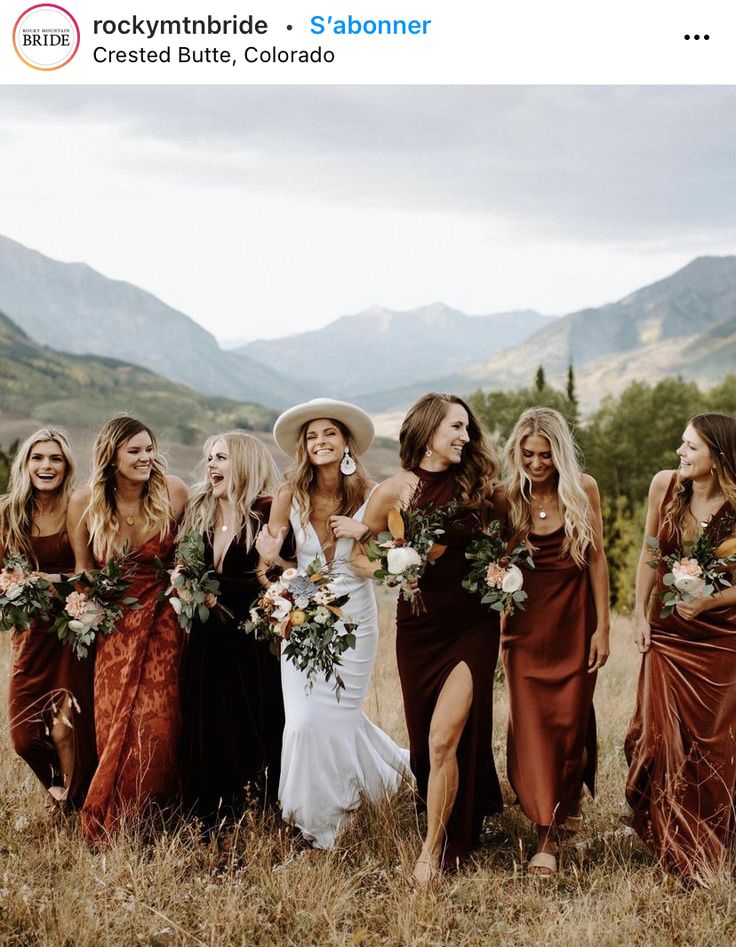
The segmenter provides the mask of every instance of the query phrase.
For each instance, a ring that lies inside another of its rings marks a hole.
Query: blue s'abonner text
[[[361,19],[348,15],[347,19],[317,15],[310,18],[310,32],[315,35],[321,35],[326,32],[330,32],[336,35],[426,35],[432,21],[428,19],[421,20],[417,19],[406,20],[400,19],[387,20]]]

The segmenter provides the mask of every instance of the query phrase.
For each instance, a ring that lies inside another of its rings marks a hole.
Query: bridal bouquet
[[[662,554],[658,538],[648,535],[645,540],[655,556],[647,565],[657,569],[661,561],[669,568],[662,579],[666,589],[662,597],[661,619],[669,617],[679,602],[689,602],[699,598],[710,597],[718,590],[732,586],[731,571],[736,560],[736,539],[732,536],[736,528],[736,514],[728,513],[719,517],[712,517],[697,540],[683,543],[683,548],[669,555]]]
[[[518,564],[522,563],[529,568],[534,568],[532,557],[527,546],[520,544],[510,551],[502,538],[500,523],[493,520],[488,531],[470,543],[465,554],[472,563],[471,570],[462,583],[463,589],[483,595],[481,601],[502,614],[511,615],[516,608],[524,609],[527,594],[523,589],[524,575]]]
[[[406,508],[392,507],[388,514],[388,531],[381,532],[377,539],[371,539],[364,547],[369,560],[380,564],[373,576],[379,583],[392,588],[399,587],[401,596],[411,605],[413,614],[420,614],[424,608],[418,583],[428,564],[436,560],[444,553],[446,546],[439,545],[436,540],[445,533],[443,526],[445,519],[453,514],[457,506],[456,502],[452,501],[444,506],[431,509],[417,509],[414,496]]]
[[[86,657],[90,646],[98,635],[111,635],[127,607],[133,611],[139,607],[138,599],[124,595],[130,584],[130,571],[125,568],[125,553],[121,556],[110,558],[104,567],[64,578],[54,585],[63,608],[54,623],[54,629],[62,642],[70,645],[79,659]]]
[[[48,618],[55,599],[52,583],[32,569],[27,559],[20,555],[10,555],[4,559],[0,577],[0,631],[7,631],[14,629],[18,632],[27,630],[35,617]]]
[[[217,597],[220,593],[220,585],[213,570],[206,568],[204,538],[198,533],[194,531],[185,534],[178,543],[175,558],[175,568],[170,574],[171,582],[164,594],[177,614],[180,627],[186,632],[190,632],[195,616],[203,623],[209,619],[212,610],[205,603],[209,594]],[[224,617],[233,619],[232,613],[218,602],[214,610]]]
[[[242,623],[241,627],[258,638],[281,642],[281,654],[307,676],[307,692],[312,688],[315,677],[321,672],[327,681],[335,678],[334,690],[338,701],[344,684],[337,670],[341,655],[356,644],[354,632],[357,625],[343,616],[342,607],[348,600],[348,595],[335,595],[327,568],[317,558],[303,571],[292,568],[284,570],[278,579],[270,583],[261,593],[250,609],[250,618]]]

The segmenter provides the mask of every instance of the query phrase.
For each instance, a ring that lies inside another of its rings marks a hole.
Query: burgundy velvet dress
[[[561,824],[575,810],[584,782],[593,794],[597,755],[596,730],[593,697],[597,675],[587,673],[590,642],[596,627],[596,612],[587,568],[580,569],[570,555],[563,553],[564,526],[547,535],[532,534],[534,570],[523,566],[524,588],[528,594],[525,610],[518,609],[506,620],[501,643],[509,698],[509,723],[507,749],[508,777],[525,815],[538,826]]]
[[[233,541],[226,552],[218,579],[221,589],[219,600],[235,617],[228,619],[214,612],[205,624],[195,621],[185,641],[182,675],[183,713],[182,770],[184,798],[187,808],[200,816],[207,826],[224,816],[239,816],[249,798],[274,801],[278,790],[284,715],[279,662],[266,641],[258,641],[238,627],[261,590],[255,572],[259,557],[254,547],[247,551],[242,541]],[[210,537],[205,537],[205,553],[208,567],[213,568],[213,551]],[[267,523],[270,501],[261,501],[257,508],[263,522]]]
[[[52,623],[35,620],[29,630],[12,634],[12,666],[9,690],[9,729],[13,748],[30,767],[46,789],[52,786],[63,787],[63,779],[55,746],[50,736],[54,718],[61,712],[67,696],[72,698],[71,713],[66,713],[72,725],[71,733],[74,744],[74,767],[69,779],[67,800],[71,807],[81,806],[96,764],[93,693],[94,650],[82,661],[76,657],[71,647],[63,645],[53,630]],[[71,574],[74,570],[74,555],[65,532],[31,539],[39,570],[51,574],[62,573]]]
[[[675,613],[664,619],[660,617],[665,565],[660,563],[650,616],[651,648],[643,655],[638,685],[636,707],[625,742],[625,754],[630,767],[626,787],[626,798],[633,811],[633,827],[667,870],[703,882],[722,866],[734,833],[734,797],[736,793],[736,606],[705,611],[690,621]],[[672,554],[678,542],[660,526],[658,536],[663,554]],[[660,508],[660,524],[675,483],[674,474]],[[719,517],[731,509],[725,504],[715,516]]]
[[[469,668],[473,681],[472,708],[458,747],[459,784],[456,800],[447,825],[442,864],[445,870],[453,870],[464,862],[479,839],[484,816],[502,810],[502,798],[492,753],[492,688],[499,647],[499,615],[481,603],[480,596],[463,590],[461,583],[469,572],[470,564],[464,553],[469,543],[480,531],[475,515],[465,513],[447,521],[441,543],[448,547],[441,557],[428,566],[420,583],[420,589],[426,612],[414,616],[410,606],[400,598],[397,619],[397,658],[410,744],[411,767],[416,779],[419,799],[425,801],[430,768],[429,735],[432,716],[443,685],[454,668],[464,662]],[[419,478],[421,488],[415,503],[420,508],[443,506],[453,498],[453,471],[431,472],[418,468],[414,472]]]
[[[150,802],[165,804],[172,800],[178,788],[178,752],[180,736],[180,697],[179,678],[182,634],[177,617],[168,600],[158,600],[169,582],[161,567],[172,568],[174,536],[173,528],[162,537],[157,534],[127,556],[133,567],[133,578],[126,594],[137,598],[140,607],[135,610],[126,609],[115,633],[98,641],[95,668],[95,713],[97,746],[99,762],[83,807],[82,824],[88,842],[100,842],[116,830],[122,816],[138,818]]]

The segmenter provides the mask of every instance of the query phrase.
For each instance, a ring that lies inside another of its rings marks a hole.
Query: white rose
[[[320,606],[315,612],[314,617],[314,621],[319,624],[324,624],[328,622],[331,616],[331,614],[329,610],[323,606]]]
[[[273,600],[275,607],[272,613],[272,618],[276,621],[280,622],[287,617],[292,608],[292,602],[280,596],[276,596]]]
[[[389,549],[387,557],[387,568],[390,573],[395,574],[401,574],[409,568],[413,566],[419,566],[422,562],[421,556],[411,546],[405,546]]]
[[[280,580],[283,583],[288,586],[288,585],[298,574],[298,570],[295,568],[287,568],[281,573]]]
[[[524,579],[522,571],[514,564],[508,566],[502,582],[502,592],[512,593],[522,590]]]
[[[694,598],[702,597],[706,583],[704,578],[681,573],[675,564],[672,570],[675,579],[674,585],[680,592],[688,594]]]

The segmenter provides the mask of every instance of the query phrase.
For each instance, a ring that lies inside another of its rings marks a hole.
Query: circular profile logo
[[[70,62],[78,50],[80,36],[78,24],[72,14],[62,7],[55,4],[37,4],[24,11],[16,21],[13,31],[13,43],[18,56],[29,66],[38,70],[47,71],[58,69]]]

